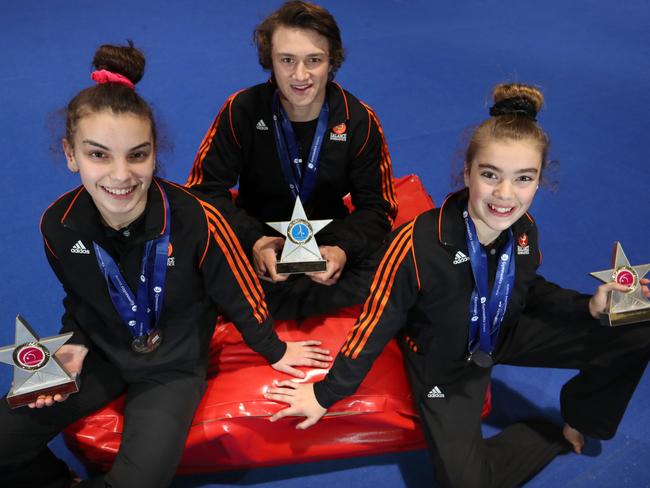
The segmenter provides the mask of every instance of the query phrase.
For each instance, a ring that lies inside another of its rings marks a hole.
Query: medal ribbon
[[[512,229],[508,229],[508,238],[506,243],[500,251],[496,274],[491,295],[488,300],[488,266],[485,248],[480,244],[474,223],[466,209],[463,213],[466,229],[466,239],[475,285],[470,302],[470,316],[468,346],[468,351],[470,355],[478,349],[490,355],[495,346],[501,324],[505,315],[514,284],[515,278],[514,239]]]
[[[275,91],[272,102],[274,135],[278,154],[284,176],[294,197],[300,196],[302,202],[307,201],[315,186],[318,169],[318,160],[329,118],[329,108],[326,100],[324,103],[319,114],[317,126],[312,142],[306,166],[303,170],[299,156],[297,140],[290,120],[279,100],[278,90]]]
[[[141,269],[137,291],[137,296],[134,295],[120,271],[118,266],[110,254],[95,242],[93,243],[98,263],[107,283],[109,294],[116,310],[124,323],[129,329],[134,338],[148,336],[158,322],[162,308],[164,295],[169,241],[170,237],[170,210],[168,201],[165,191],[159,186],[163,199],[165,214],[164,232],[161,236],[146,242],[141,264]]]

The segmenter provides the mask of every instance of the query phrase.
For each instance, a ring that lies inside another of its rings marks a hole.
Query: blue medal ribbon
[[[488,299],[488,267],[486,251],[479,241],[475,226],[466,208],[463,214],[466,230],[466,239],[475,285],[470,301],[470,316],[468,346],[468,352],[470,357],[479,351],[491,356],[494,349],[502,321],[505,315],[514,284],[515,278],[514,239],[512,229],[508,229],[508,238],[506,243],[500,251],[496,274],[491,295]]]
[[[127,326],[134,338],[138,338],[149,335],[159,320],[163,303],[167,265],[168,249],[170,237],[170,210],[167,196],[164,190],[159,186],[163,200],[165,212],[164,232],[161,236],[146,242],[141,264],[141,270],[137,290],[137,296],[134,296],[126,281],[120,272],[119,267],[109,253],[95,242],[93,242],[98,264],[106,280],[110,297],[123,322]]]
[[[304,172],[298,152],[298,146],[296,137],[291,123],[286,112],[280,103],[278,91],[276,89],[272,102],[274,135],[278,154],[284,176],[294,197],[300,197],[303,202],[307,201],[315,186],[318,169],[318,160],[321,148],[323,143],[329,117],[329,108],[326,100],[322,107],[318,119],[317,127],[313,138],[307,162]]]

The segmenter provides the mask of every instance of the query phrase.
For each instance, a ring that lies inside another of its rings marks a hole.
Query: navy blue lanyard
[[[168,200],[165,191],[160,187],[165,209],[165,222],[162,236],[146,242],[141,264],[141,269],[136,296],[134,296],[113,258],[101,247],[97,243],[93,242],[98,264],[106,280],[110,297],[120,317],[135,338],[148,335],[155,327],[159,319],[163,303],[167,265],[168,249],[170,237],[170,212]]]
[[[274,133],[278,155],[284,176],[294,197],[300,196],[302,202],[307,201],[315,186],[318,169],[318,160],[327,127],[329,116],[329,106],[325,100],[319,115],[317,126],[312,142],[307,162],[304,171],[299,157],[297,140],[291,123],[286,112],[280,103],[277,89],[273,96],[272,104]]]
[[[501,324],[505,315],[514,284],[515,278],[514,242],[512,230],[508,229],[508,240],[500,252],[496,274],[491,295],[488,300],[488,267],[486,251],[480,243],[474,224],[466,209],[463,213],[466,230],[466,239],[475,285],[470,302],[470,316],[468,346],[468,351],[470,355],[479,350],[491,355],[495,346]]]

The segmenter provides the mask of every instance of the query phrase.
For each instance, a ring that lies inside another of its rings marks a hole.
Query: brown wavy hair
[[[285,3],[260,23],[253,32],[253,40],[257,50],[260,65],[266,70],[272,70],[272,36],[276,29],[281,26],[313,30],[327,39],[329,47],[330,77],[331,80],[345,59],[345,51],[343,47],[339,28],[334,18],[329,11],[322,7],[308,2],[300,1],[290,1]]]

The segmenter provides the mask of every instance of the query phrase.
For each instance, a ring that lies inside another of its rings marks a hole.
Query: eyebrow
[[[484,168],[493,170],[493,171],[501,173],[502,171],[501,169],[495,166],[488,163],[480,163],[478,164],[479,168]],[[533,167],[531,168],[527,168],[521,169],[516,171],[515,174],[532,173],[538,174],[539,170],[538,168]]]
[[[83,143],[98,147],[107,151],[110,151],[110,148],[90,139],[85,139],[81,142]],[[129,149],[129,151],[133,151],[145,147],[151,146],[151,142],[146,141]]]
[[[323,51],[318,51],[320,52],[307,53],[304,57],[320,56],[327,55],[327,52]],[[281,56],[298,57],[300,57],[298,55],[294,53],[284,52],[277,52],[276,54]]]

